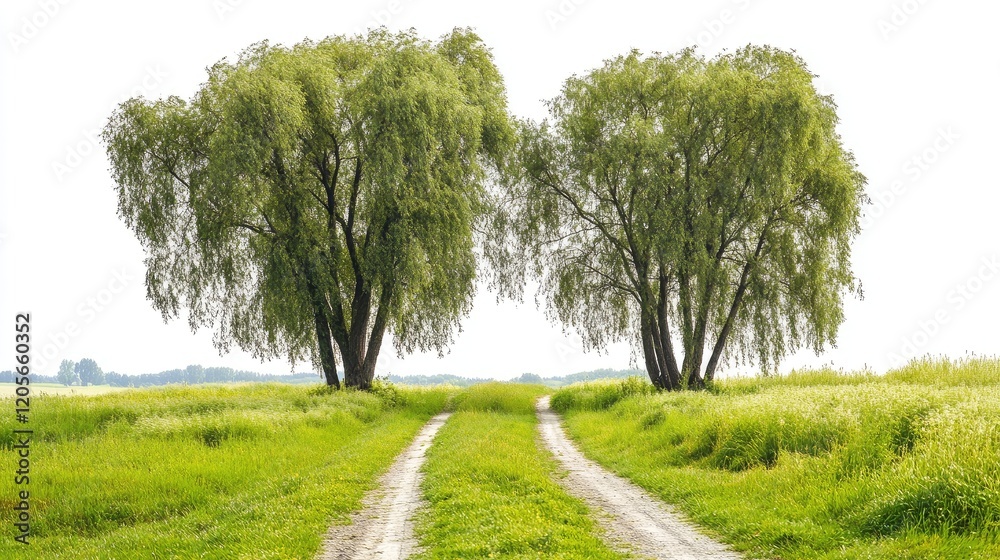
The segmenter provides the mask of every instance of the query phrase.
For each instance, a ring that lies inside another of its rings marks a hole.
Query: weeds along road
[[[318,558],[322,560],[401,560],[409,557],[415,551],[417,544],[413,532],[412,516],[422,503],[420,469],[425,460],[425,454],[435,436],[451,414],[442,413],[433,417],[421,430],[412,443],[395,461],[380,481],[379,488],[366,501],[365,507],[353,517],[351,525],[333,526],[326,536],[323,548]]]
[[[628,552],[651,558],[669,560],[739,560],[739,556],[721,544],[699,533],[686,522],[632,483],[604,469],[578,451],[561,427],[558,417],[549,407],[549,396],[538,399],[537,410],[542,440],[568,474],[562,482],[569,493],[586,502],[589,507],[607,519],[603,525],[613,544]]]

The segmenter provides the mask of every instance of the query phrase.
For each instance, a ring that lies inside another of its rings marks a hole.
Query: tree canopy
[[[477,272],[473,235],[491,204],[486,185],[492,170],[502,165],[515,142],[503,82],[489,51],[473,32],[458,29],[434,44],[407,33],[373,32],[363,37],[335,37],[285,48],[262,43],[251,46],[234,62],[223,60],[210,68],[207,80],[192,99],[128,100],[113,114],[103,133],[119,198],[119,213],[147,250],[147,295],[167,320],[186,308],[191,328],[211,327],[221,352],[235,344],[261,358],[286,357],[293,362],[309,359],[322,368],[328,383],[339,387],[335,359],[341,357],[347,386],[369,386],[386,330],[391,332],[399,352],[443,348],[471,303]]]
[[[88,358],[84,358],[75,364],[74,369],[75,373],[79,376],[80,380],[83,385],[99,385],[104,383],[105,379],[105,375],[103,371],[98,365],[95,360]]]
[[[487,254],[506,272],[505,289],[516,292],[528,273],[538,277],[552,316],[580,331],[588,347],[601,347],[610,341],[631,337],[641,351],[650,380],[660,388],[698,387],[712,380],[722,359],[756,360],[765,368],[804,344],[818,351],[834,341],[843,318],[842,301],[846,293],[861,293],[850,267],[850,243],[858,232],[865,180],[836,132],[837,110],[831,98],[818,93],[805,63],[793,53],[753,46],[708,60],[689,50],[671,55],[628,53],[585,75],[567,79],[560,95],[549,103],[551,118],[540,123],[522,122],[519,148],[520,172],[510,177],[509,212],[494,224],[509,235],[496,237]]]
[[[76,365],[74,361],[64,359],[61,362],[56,376],[59,383],[69,386],[75,381],[76,375],[75,367]]]

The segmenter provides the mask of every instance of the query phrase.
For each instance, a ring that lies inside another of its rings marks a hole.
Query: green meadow
[[[113,387],[109,385],[85,386],[68,386],[56,383],[32,383],[31,388],[32,394],[37,395],[90,396],[113,392],[124,391],[129,389],[122,387]],[[0,398],[15,397],[18,385],[12,383],[0,383]]]
[[[381,387],[371,393],[264,384],[223,387],[184,387],[126,391],[94,396],[40,396],[32,398],[30,491],[32,514],[30,550],[10,538],[0,539],[0,558],[86,559],[91,558],[313,558],[330,523],[343,523],[425,421],[445,407],[449,389],[409,390]],[[16,487],[13,476],[0,476],[0,522],[11,528]],[[4,449],[4,470],[13,474],[13,415],[3,414],[0,423],[0,444]]]
[[[552,406],[562,413],[568,430],[587,455],[679,508],[690,517],[752,557],[791,559],[849,559],[1000,558],[1000,362],[993,360],[918,361],[884,376],[817,371],[798,373],[784,377],[723,381],[708,392],[654,393],[644,380],[583,384],[561,390],[553,396]]]
[[[467,387],[411,388],[378,383],[372,392],[271,384],[141,389],[95,395],[40,395],[32,399],[31,549],[7,539],[0,541],[0,558],[96,558],[314,558],[329,525],[346,522],[391,463],[432,415],[447,409],[454,412],[428,450],[421,490],[426,502],[415,519],[421,560],[456,558],[621,558],[602,541],[598,518],[560,486],[561,472],[538,438],[534,401],[549,393],[569,433],[588,456],[648,490],[750,558],[811,559],[987,559],[1000,557],[1000,360],[919,361],[883,376],[822,371],[799,372],[786,376],[720,381],[705,392],[658,393],[640,378],[580,383],[557,391],[537,385],[491,383]],[[17,490],[13,475],[0,477],[0,521],[10,528]],[[2,415],[0,436],[7,472],[14,472],[13,417]]]
[[[595,525],[583,503],[571,497],[559,486],[555,463],[540,445],[537,435],[534,402],[548,390],[538,386],[493,383],[471,387],[456,398],[456,411],[438,435],[428,453],[423,489],[429,504],[419,521],[418,536],[425,549],[422,559],[470,558],[505,558],[620,559],[596,536]]]

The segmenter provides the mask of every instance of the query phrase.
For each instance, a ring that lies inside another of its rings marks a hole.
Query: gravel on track
[[[561,481],[569,493],[582,500],[598,514],[598,520],[605,530],[611,544],[621,550],[641,557],[668,560],[739,560],[740,556],[728,549],[722,544],[700,533],[665,504],[654,498],[633,483],[608,471],[582,454],[564,432],[557,414],[550,409],[548,396],[540,398],[536,405],[541,439],[567,474]]]
[[[365,498],[365,507],[353,516],[351,524],[334,526],[327,532],[318,560],[401,560],[407,558],[417,550],[417,543],[413,533],[413,514],[423,503],[420,487],[422,476],[420,469],[425,460],[425,454],[438,431],[451,414],[443,413],[432,418],[420,431],[412,443],[395,461],[380,481],[378,488]]]

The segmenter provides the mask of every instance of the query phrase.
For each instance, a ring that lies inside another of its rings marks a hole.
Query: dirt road
[[[536,403],[542,440],[568,474],[561,482],[571,494],[585,501],[589,507],[597,511],[612,544],[625,551],[648,558],[677,560],[739,560],[739,556],[721,544],[701,534],[662,503],[629,481],[608,471],[582,454],[564,432],[557,416],[549,407],[549,397],[544,397]]]
[[[365,506],[353,519],[350,525],[332,527],[327,534],[319,560],[400,560],[408,557],[416,548],[417,544],[413,535],[412,516],[421,504],[420,484],[422,477],[420,469],[425,459],[425,454],[436,434],[451,414],[443,413],[434,417],[423,427],[409,447],[398,457],[388,471],[381,479],[377,489],[365,499]]]

